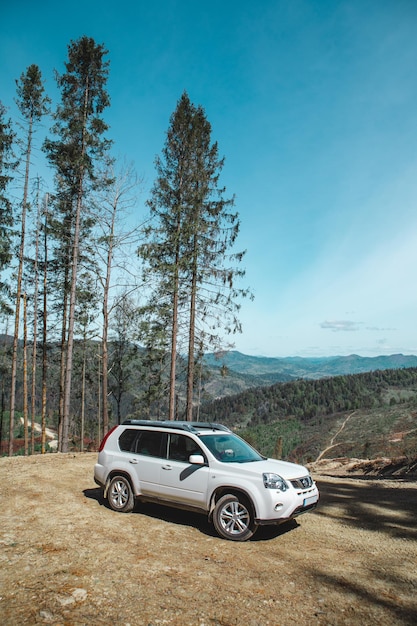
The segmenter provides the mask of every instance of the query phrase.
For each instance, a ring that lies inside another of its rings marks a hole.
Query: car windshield
[[[215,457],[219,461],[227,463],[233,462],[244,463],[263,460],[263,457],[253,448],[241,438],[231,433],[229,434],[224,433],[220,434],[200,435],[200,438]]]

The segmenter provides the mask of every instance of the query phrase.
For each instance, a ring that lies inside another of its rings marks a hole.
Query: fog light
[[[278,511],[282,509],[284,505],[282,504],[284,503],[277,503],[274,508],[275,511]]]

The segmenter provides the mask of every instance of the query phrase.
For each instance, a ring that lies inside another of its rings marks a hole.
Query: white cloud
[[[329,329],[334,332],[349,331],[357,331],[360,327],[360,323],[352,321],[346,320],[326,320],[320,324],[320,327],[324,329]]]

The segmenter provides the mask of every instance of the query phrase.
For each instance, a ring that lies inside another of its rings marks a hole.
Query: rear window
[[[133,429],[127,429],[122,432],[119,438],[119,444],[120,450],[128,452],[135,452],[134,447],[134,443],[138,433],[138,431]]]

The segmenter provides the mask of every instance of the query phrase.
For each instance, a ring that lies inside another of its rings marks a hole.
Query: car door
[[[166,459],[166,446],[167,436],[165,433],[155,430],[140,430],[138,433],[133,445],[133,453],[129,461],[134,468],[137,474],[141,493],[145,496],[151,496],[155,497],[160,495],[160,478],[161,468],[164,458]]]
[[[162,497],[167,500],[174,502],[181,503],[188,506],[194,506],[206,510],[207,504],[207,496],[209,469],[207,462],[205,465],[191,464],[189,458],[191,454],[200,454],[205,458],[203,451],[195,440],[184,434],[169,433],[168,436],[168,450],[167,459],[162,463],[160,477],[160,486]]]

